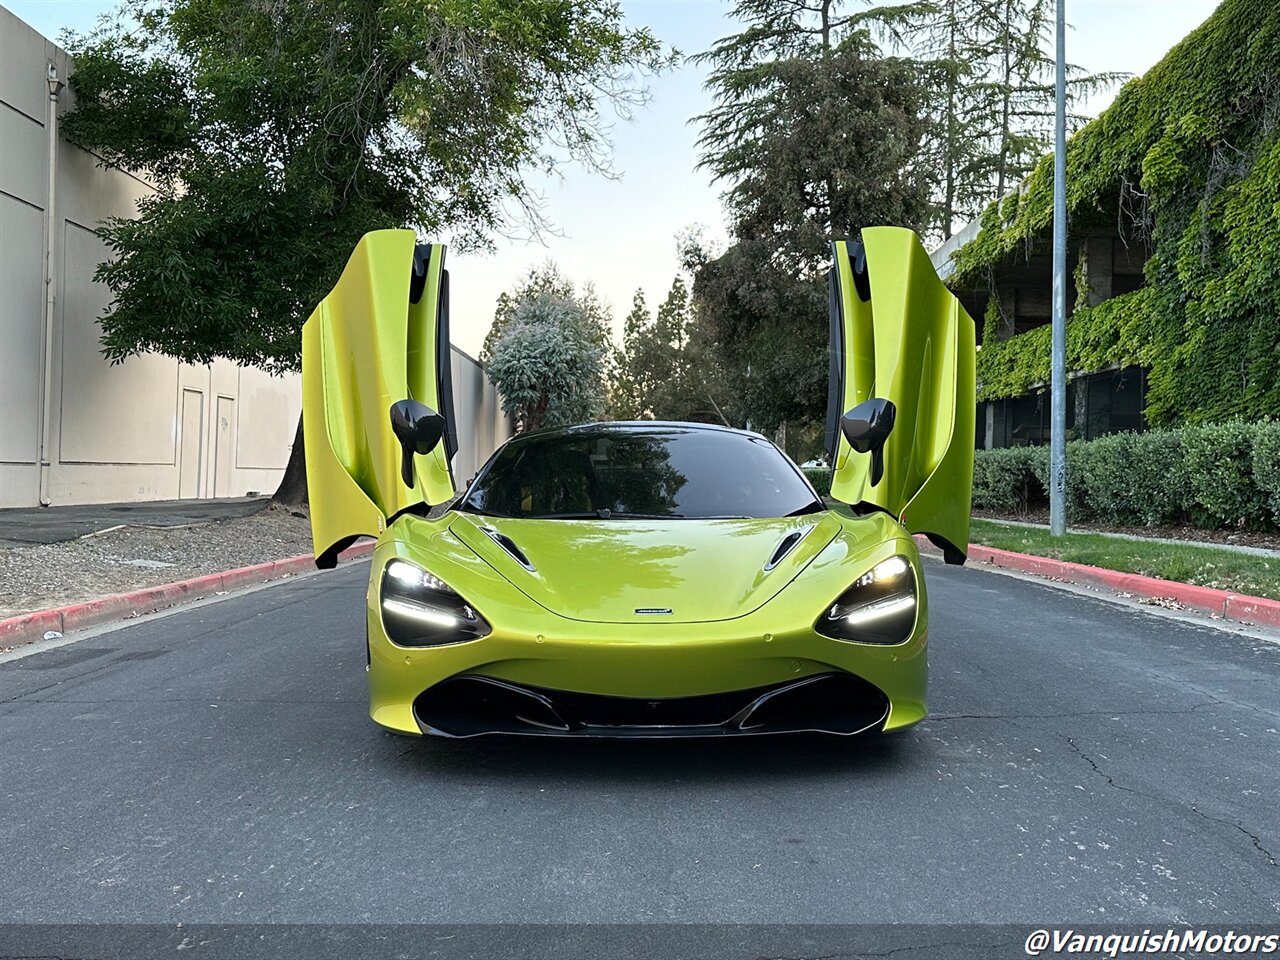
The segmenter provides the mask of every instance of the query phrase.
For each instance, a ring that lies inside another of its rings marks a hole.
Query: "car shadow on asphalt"
[[[483,777],[494,780],[587,779],[596,784],[611,781],[619,783],[666,781],[714,784],[777,779],[791,781],[808,776],[826,779],[837,769],[852,775],[874,777],[919,761],[921,740],[908,731],[888,735],[872,732],[849,737],[811,734],[685,739],[609,740],[522,736],[487,736],[458,740],[435,738],[412,739],[386,735],[395,759],[409,769],[436,778],[443,776]]]

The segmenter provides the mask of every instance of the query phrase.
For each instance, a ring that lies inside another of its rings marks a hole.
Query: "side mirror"
[[[883,447],[893,428],[896,415],[896,408],[892,401],[881,398],[871,398],[857,405],[842,415],[840,422],[842,434],[856,453],[872,453],[871,486],[877,485],[883,477]]]
[[[414,486],[414,471],[413,454],[426,454],[432,451],[440,441],[446,431],[446,421],[444,417],[424,404],[412,399],[406,399],[394,403],[389,410],[392,430],[402,447],[402,478],[406,486]]]

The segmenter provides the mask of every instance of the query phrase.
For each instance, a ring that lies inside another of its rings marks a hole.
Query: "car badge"
[[[670,608],[637,608],[633,611],[638,615],[671,615],[674,611]]]

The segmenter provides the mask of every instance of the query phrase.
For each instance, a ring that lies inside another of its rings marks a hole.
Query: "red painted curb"
[[[1072,583],[1081,583],[1154,599],[1170,599],[1181,605],[1219,616],[1261,625],[1280,627],[1280,601],[1238,594],[1223,590],[1009,551],[974,544],[970,546],[968,556],[970,560]],[[938,552],[924,537],[916,537],[917,543],[930,552]]]
[[[16,645],[41,638],[48,631],[67,632],[106,622],[125,619],[167,608],[191,600],[200,599],[240,587],[282,578],[312,569],[315,562],[310,554],[293,557],[201,576],[43,611],[34,612],[0,620],[0,645]],[[373,553],[373,541],[354,544],[340,555],[342,559],[352,559]]]

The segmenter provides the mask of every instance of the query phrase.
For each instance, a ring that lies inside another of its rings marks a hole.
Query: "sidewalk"
[[[189,500],[15,508],[0,509],[0,548],[64,542],[124,525],[132,527],[180,527],[220,520],[247,517],[264,509],[271,500],[268,496],[208,500]]]

